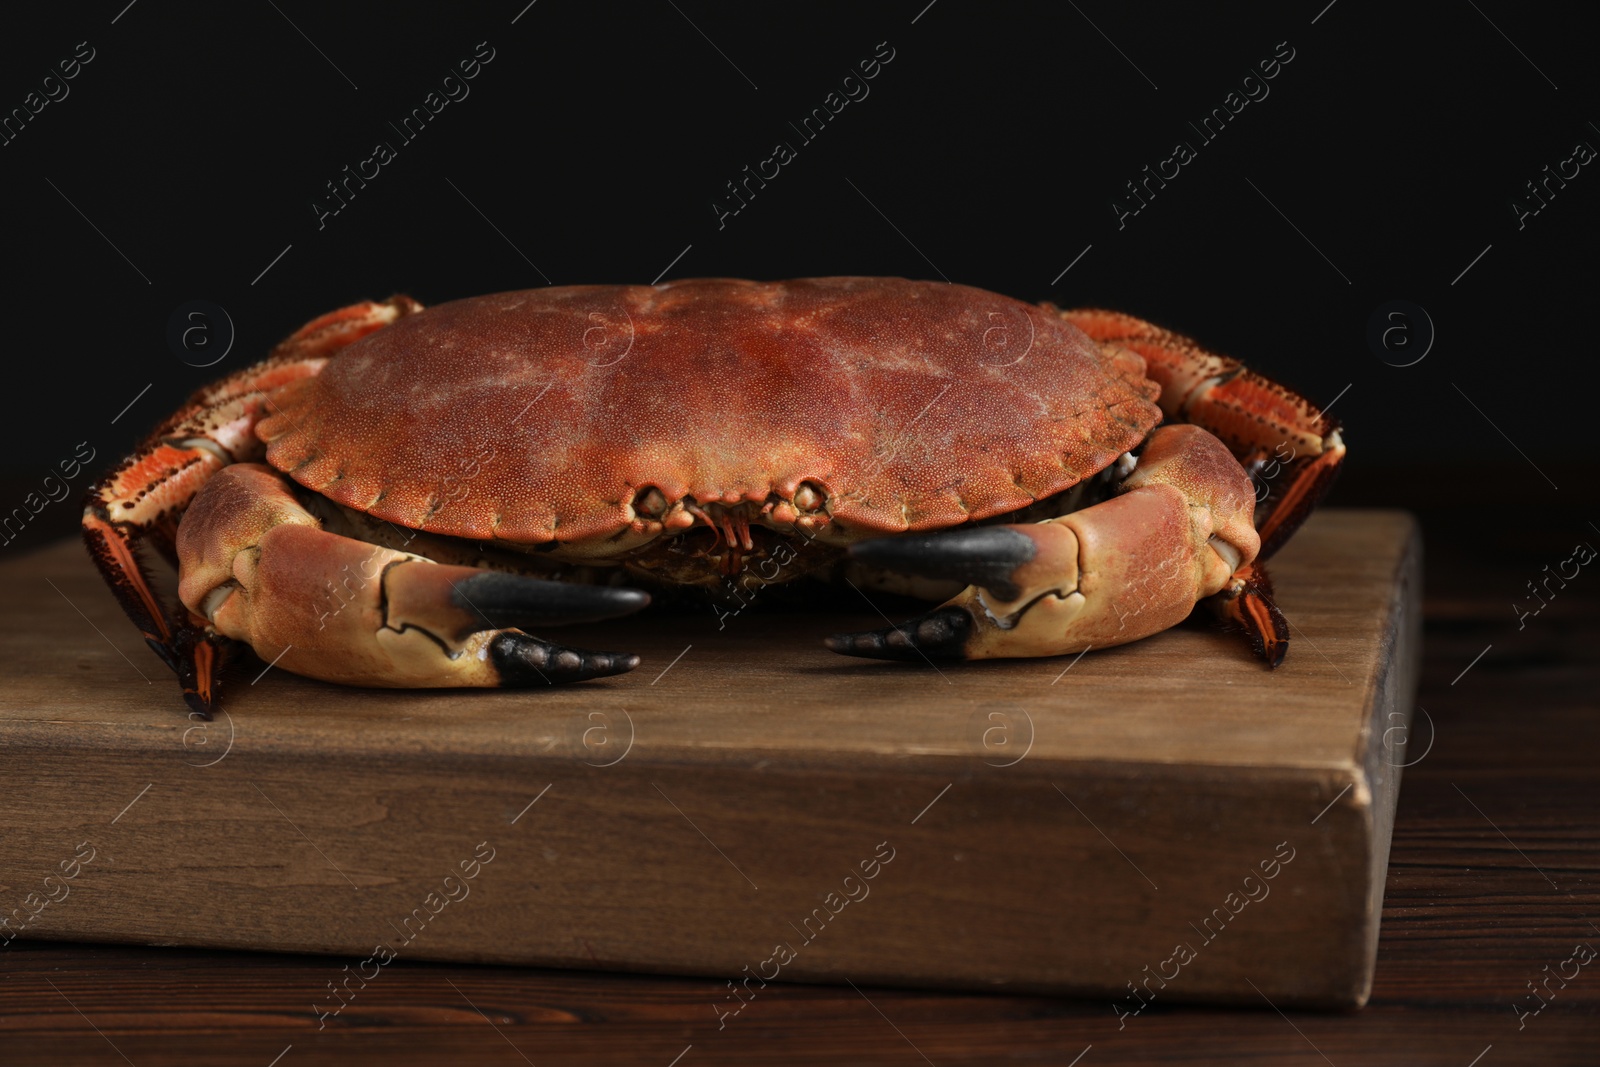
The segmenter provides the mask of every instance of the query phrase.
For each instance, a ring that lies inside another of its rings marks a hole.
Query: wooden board
[[[1296,626],[1288,662],[1269,674],[1234,639],[1200,623],[1077,660],[1014,661],[940,668],[842,660],[818,646],[820,634],[874,623],[869,606],[842,598],[840,615],[750,610],[719,624],[710,609],[562,631],[574,643],[639,650],[647,659],[631,676],[538,692],[412,692],[338,689],[257,666],[233,680],[228,715],[207,727],[185,718],[171,677],[139,642],[76,545],[61,545],[2,567],[0,626],[9,654],[0,665],[0,910],[24,936],[331,953],[374,982],[386,956],[715,975],[759,989],[760,978],[1061,992],[1105,998],[1130,1014],[1145,999],[1246,1000],[1325,1007],[1360,1004],[1368,993],[1403,741],[1416,679],[1420,547],[1414,523],[1400,512],[1320,512],[1273,563],[1280,604]],[[731,986],[721,1011],[743,1003]]]

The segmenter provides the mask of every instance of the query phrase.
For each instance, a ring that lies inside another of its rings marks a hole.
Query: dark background
[[[252,361],[305,320],[353,301],[404,291],[425,302],[549,283],[649,282],[657,277],[882,274],[951,279],[1031,300],[1118,307],[1190,334],[1335,407],[1352,450],[1339,503],[1477,496],[1480,523],[1543,522],[1556,548],[1570,546],[1565,516],[1586,512],[1596,376],[1588,317],[1597,184],[1588,166],[1520,230],[1510,201],[1581,140],[1600,147],[1590,45],[1569,16],[1508,5],[1418,4],[1402,12],[1368,2],[1200,6],[896,4],[573,3],[551,0],[462,5],[251,3],[230,6],[118,0],[8,18],[0,49],[0,108],[14,107],[85,40],[96,56],[0,153],[11,343],[3,486],[8,510],[84,440],[106,466],[201,384]],[[206,370],[188,365],[167,343],[168,318],[191,299],[224,307],[237,333],[228,357]],[[1420,364],[1393,367],[1366,340],[1372,312],[1395,298],[1425,307],[1438,336]],[[408,145],[389,129],[485,40],[495,59]],[[1188,129],[1285,41],[1295,57],[1210,145]],[[799,121],[885,40],[895,57],[809,145],[787,125]],[[1184,138],[1199,156],[1120,229],[1111,201]],[[799,156],[720,229],[712,201],[784,139]],[[398,156],[321,229],[311,203],[385,139]],[[10,552],[72,531],[82,475],[71,500],[45,508]]]

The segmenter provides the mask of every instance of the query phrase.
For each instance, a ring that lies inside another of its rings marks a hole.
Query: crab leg
[[[1218,617],[1248,634],[1257,653],[1277,665],[1270,650],[1287,640],[1286,623],[1271,605],[1271,581],[1261,563],[1280,549],[1332,486],[1346,453],[1336,421],[1301,396],[1232,359],[1208,351],[1189,339],[1129,315],[1092,308],[1057,312],[1101,344],[1127,348],[1145,358],[1148,376],[1162,387],[1159,403],[1168,419],[1200,424],[1218,436],[1253,474],[1259,486],[1256,522],[1262,549],[1254,566],[1241,570],[1228,595],[1212,599],[1210,606]]]
[[[265,465],[244,463],[221,470],[195,498],[178,533],[181,601],[218,633],[250,644],[290,671],[331,682],[386,687],[516,687],[582,680],[625,672],[638,664],[637,655],[572,649],[536,638],[513,627],[592,621],[630,613],[648,604],[649,596],[637,590],[561,583],[438,563],[418,555],[329,533],[297,500],[283,477]]]
[[[255,424],[271,410],[274,394],[318,373],[335,350],[421,307],[403,295],[383,303],[363,303],[339,310],[308,323],[276,348],[269,358],[201,390],[90,492],[82,519],[83,535],[90,554],[130,619],[139,627],[148,645],[178,674],[187,701],[196,712],[208,715],[225,646],[214,635],[206,633],[201,619],[165,608],[139,555],[139,544],[146,539],[172,562],[179,518],[209,478],[228,464],[260,458],[265,448],[254,433]]]
[[[1137,469],[1123,482],[1118,497],[1037,524],[984,527],[922,537],[881,539],[853,545],[849,554],[863,563],[927,577],[964,578],[975,582],[936,610],[898,627],[828,638],[828,647],[845,654],[894,659],[940,658],[955,659],[1049,656],[1126,643],[1166,629],[1187,617],[1198,600],[1219,594],[1245,599],[1255,595],[1249,568],[1260,546],[1252,521],[1254,497],[1248,477],[1222,442],[1198,426],[1173,424],[1151,434]],[[1263,650],[1280,659],[1287,634],[1269,601],[1258,602],[1274,646]]]
[[[1160,405],[1168,420],[1201,425],[1224,442],[1240,462],[1254,468],[1269,467],[1273,472],[1255,521],[1262,540],[1260,559],[1266,559],[1285,543],[1331,487],[1346,452],[1335,421],[1297,393],[1245,367],[1235,359],[1210,352],[1189,339],[1129,315],[1096,309],[1052,309],[1100,343],[1127,348],[1144,357],[1147,375],[1161,386]]]

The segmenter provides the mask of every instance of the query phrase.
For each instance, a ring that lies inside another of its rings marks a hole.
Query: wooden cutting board
[[[1420,538],[1413,519],[1396,511],[1319,512],[1273,563],[1279,602],[1294,626],[1290,654],[1275,673],[1250,658],[1243,642],[1199,619],[1140,643],[1069,658],[938,667],[846,660],[820,647],[824,633],[883,624],[873,607],[846,589],[837,612],[662,612],[553,634],[568,643],[641,652],[643,666],[623,677],[539,691],[381,691],[330,687],[251,662],[235,670],[216,723],[189,720],[172,676],[142,644],[75,542],[0,563],[0,921],[0,942],[12,936],[329,953],[328,988],[306,990],[315,1011],[335,1012],[400,957],[726,976],[728,993],[708,1009],[727,1020],[769,980],[1050,991],[1102,999],[1119,1016],[1178,999],[1337,1007],[1363,1004],[1370,986],[1389,842],[1419,659]]]

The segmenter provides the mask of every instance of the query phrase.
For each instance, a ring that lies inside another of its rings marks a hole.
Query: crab
[[[626,615],[671,586],[746,591],[811,576],[944,602],[904,624],[825,639],[844,655],[936,661],[1068,655],[1142,639],[1175,625],[1203,601],[1276,667],[1290,639],[1264,566],[1328,489],[1346,453],[1336,423],[1301,396],[1192,341],[1122,313],[1034,305],[959,284],[839,276],[772,283],[701,278],[648,286],[561,286],[463,299],[426,309],[406,296],[354,305],[310,321],[259,362],[199,392],[90,492],[82,527],[91,556],[150,647],[176,672],[192,714],[211,716],[224,659],[241,644],[284,669],[332,683],[391,687],[524,687],[592,679],[632,670],[637,655],[568,648],[537,635],[547,627]],[[140,556],[146,542],[177,566],[179,607],[167,608]]]

